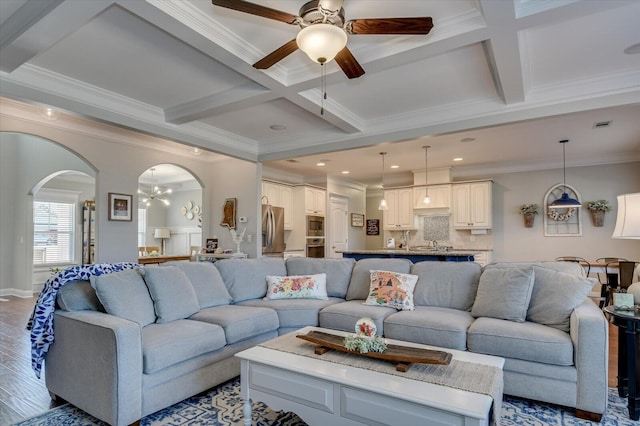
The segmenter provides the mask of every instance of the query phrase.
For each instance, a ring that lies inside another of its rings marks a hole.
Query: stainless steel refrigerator
[[[262,253],[264,256],[279,257],[283,257],[285,249],[284,236],[284,208],[272,206],[267,204],[262,204]]]

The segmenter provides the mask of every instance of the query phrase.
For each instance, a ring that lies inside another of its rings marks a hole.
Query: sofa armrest
[[[570,318],[570,334],[574,348],[574,362],[577,369],[577,395],[576,408],[582,410],[595,413],[604,413],[607,406],[608,374],[608,356],[609,346],[608,323],[602,311],[591,299],[587,299],[575,309]]]
[[[142,411],[142,348],[141,329],[137,323],[97,311],[84,311],[68,312],[57,310],[54,317],[55,339],[45,359],[45,369],[46,385],[50,392],[66,400],[92,415],[112,425],[128,425],[140,419]]]

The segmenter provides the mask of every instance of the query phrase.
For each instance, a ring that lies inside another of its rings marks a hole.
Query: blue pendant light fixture
[[[561,198],[557,199],[548,206],[548,208],[556,209],[567,208],[578,208],[583,205],[576,199],[570,198],[566,190],[566,165],[565,148],[565,144],[570,141],[567,139],[558,141],[558,142],[562,144],[563,150],[563,192]]]

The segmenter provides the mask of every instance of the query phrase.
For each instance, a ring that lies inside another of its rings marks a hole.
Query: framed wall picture
[[[379,235],[380,233],[380,220],[378,219],[367,219],[366,222],[367,226],[366,227],[366,235]]]
[[[220,224],[221,226],[225,226],[230,229],[236,229],[236,212],[237,198],[228,198],[224,201],[223,208],[223,218]]]
[[[113,193],[108,193],[108,220],[113,221],[132,221],[132,195]]]
[[[218,239],[216,238],[212,238],[210,239],[206,239],[206,244],[205,249],[206,253],[214,253],[218,247]]]
[[[351,214],[351,226],[358,227],[363,227],[364,225],[364,214],[352,213]]]

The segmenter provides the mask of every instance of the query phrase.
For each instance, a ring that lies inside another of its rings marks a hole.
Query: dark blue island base
[[[425,254],[412,252],[394,251],[389,250],[388,252],[378,251],[369,253],[365,252],[342,252],[344,258],[352,258],[356,260],[372,258],[400,258],[407,259],[414,263],[425,261],[456,262],[466,262],[475,260],[473,254],[449,252],[445,253],[431,253]]]

